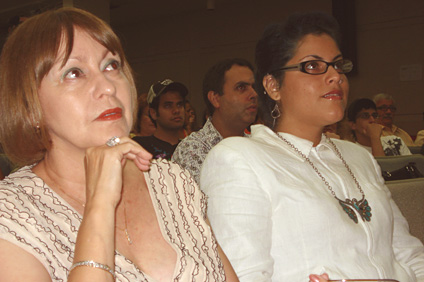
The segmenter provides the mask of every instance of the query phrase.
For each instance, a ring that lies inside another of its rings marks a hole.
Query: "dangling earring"
[[[36,129],[36,133],[39,134],[41,133],[40,126],[39,122],[37,121],[35,128]]]
[[[276,119],[280,117],[281,114],[277,103],[276,103],[273,110],[272,110],[270,114],[273,119],[273,125],[272,129],[273,128],[275,127]]]

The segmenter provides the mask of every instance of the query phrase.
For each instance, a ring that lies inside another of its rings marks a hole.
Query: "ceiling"
[[[144,20],[148,20],[168,15],[182,13],[204,9],[211,5],[217,7],[224,3],[233,2],[239,0],[104,0],[110,2],[110,11],[111,25],[125,25],[135,21]],[[10,19],[15,16],[25,15],[28,16],[34,14],[50,9],[63,6],[63,0],[0,0],[0,29],[7,29]],[[80,1],[89,1],[91,0],[78,0]],[[77,0],[70,0],[75,3]]]

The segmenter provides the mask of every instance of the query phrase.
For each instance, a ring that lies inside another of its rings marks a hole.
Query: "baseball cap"
[[[151,86],[147,96],[147,101],[149,105],[153,102],[154,99],[160,96],[160,95],[169,91],[178,91],[181,95],[183,98],[187,96],[188,92],[188,90],[185,85],[181,83],[172,81],[171,79],[165,79],[165,80],[157,82]]]

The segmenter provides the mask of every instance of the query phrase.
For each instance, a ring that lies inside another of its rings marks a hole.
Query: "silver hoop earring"
[[[267,93],[265,89],[263,93],[265,95],[267,95]]]
[[[276,119],[280,117],[281,113],[279,109],[278,104],[276,103],[273,110],[272,110],[270,114],[273,119],[273,127],[271,128],[274,128],[275,127]]]

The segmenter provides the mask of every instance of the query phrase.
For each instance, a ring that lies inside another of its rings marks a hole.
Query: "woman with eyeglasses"
[[[378,115],[376,106],[372,99],[362,98],[354,101],[350,104],[347,111],[347,115],[350,127],[351,127],[353,135],[357,144],[369,151],[374,156],[387,156],[408,155],[412,155],[409,149],[400,137],[392,135],[386,136],[382,136],[382,131],[384,126],[377,123]]]
[[[209,197],[208,214],[215,233],[241,281],[323,281],[324,277],[310,274],[327,273],[330,279],[364,278],[392,278],[403,282],[424,281],[424,247],[420,241],[409,234],[407,222],[401,214],[384,183],[378,165],[367,151],[351,142],[327,138],[322,133],[325,126],[337,122],[343,118],[349,89],[346,73],[352,70],[352,62],[344,58],[339,47],[337,22],[331,17],[321,12],[291,15],[284,24],[276,24],[267,28],[256,46],[257,92],[262,103],[265,125],[253,125],[251,138],[226,138],[210,151],[202,167],[201,187]]]

